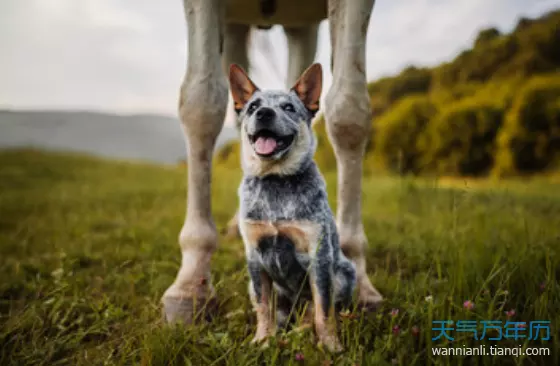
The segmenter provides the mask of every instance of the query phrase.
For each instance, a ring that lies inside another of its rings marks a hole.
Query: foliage
[[[495,137],[502,122],[502,110],[494,104],[472,98],[452,105],[444,110],[435,118],[430,123],[425,134],[419,143],[424,154],[423,158],[425,166],[439,174],[476,176],[486,173],[492,166],[495,147]]]
[[[333,148],[328,137],[324,116],[322,116],[317,119],[313,125],[313,130],[315,134],[317,141],[317,151],[315,155],[315,160],[319,167],[323,172],[336,170],[336,160]]]
[[[557,28],[560,23],[560,11],[553,11],[535,20],[521,19],[518,26],[511,34],[501,35],[497,29],[491,28],[480,31],[472,48],[462,52],[452,61],[433,68],[424,68],[408,67],[396,76],[383,78],[370,84],[368,88],[376,115],[380,115],[389,109],[393,103],[408,95],[418,93],[428,93],[443,89],[448,90],[466,83],[482,83],[492,80],[504,80],[510,78],[526,77],[540,73],[556,71],[560,65],[560,33]]]
[[[478,35],[474,43],[475,47],[482,47],[482,45],[491,41],[499,37],[501,34],[499,30],[493,27],[481,30]]]
[[[386,113],[376,121],[374,136],[374,153],[380,164],[384,168],[401,174],[406,173],[418,173],[422,170],[421,163],[421,153],[419,149],[419,138],[431,118],[435,115],[436,111],[435,107],[428,97],[420,95],[421,96],[408,96],[399,101],[392,109],[390,113]]]
[[[500,132],[499,141],[500,150],[498,157],[498,163],[494,170],[497,175],[516,173],[529,173],[546,169],[556,162],[560,156],[560,75],[554,76],[544,76],[536,78],[527,83],[517,96],[512,107],[508,112],[504,127]]]
[[[417,68],[412,66],[407,68],[396,78],[392,77],[380,79],[379,81],[369,84],[368,91],[371,97],[371,101],[374,113],[374,116],[379,115],[386,111],[388,107],[400,98],[411,94],[422,93],[426,93],[430,89],[432,78],[430,69],[424,68]]]

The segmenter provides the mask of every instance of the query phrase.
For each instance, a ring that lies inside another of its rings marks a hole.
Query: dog
[[[326,185],[313,159],[317,141],[312,131],[311,122],[318,110],[322,84],[322,69],[320,64],[312,64],[289,91],[261,91],[251,80],[242,68],[236,65],[230,65],[229,81],[235,109],[240,125],[243,178],[239,188],[239,227],[244,243],[250,280],[249,292],[257,317],[257,329],[253,342],[260,342],[274,334],[277,326],[285,326],[294,309],[304,302],[307,306],[307,320],[313,316],[318,342],[334,352],[342,349],[336,333],[335,311],[349,307],[356,284],[355,266],[342,254],[334,218],[327,200]],[[272,322],[270,304],[273,294],[276,301],[276,322]]]

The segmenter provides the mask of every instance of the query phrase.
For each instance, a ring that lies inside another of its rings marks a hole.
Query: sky
[[[184,74],[186,63],[186,31],[181,0],[154,1],[149,0],[0,0],[0,108],[29,109],[82,109],[121,113],[152,113],[176,115],[178,90]],[[493,26],[504,32],[511,31],[520,16],[536,17],[551,9],[560,8],[560,0],[377,0],[370,22],[367,43],[367,76],[369,80],[397,73],[408,65],[429,66],[451,59],[463,49],[470,47],[480,29]],[[249,53],[256,67],[253,78],[260,88],[283,88],[287,64],[286,40],[280,27],[276,27],[269,31],[256,31],[253,35],[253,43],[267,41],[275,47],[272,57],[265,57],[253,47]],[[317,59],[325,69],[324,93],[330,85],[330,46],[327,21],[320,25]]]

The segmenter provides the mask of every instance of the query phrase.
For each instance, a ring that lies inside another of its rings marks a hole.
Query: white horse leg
[[[328,10],[333,54],[333,83],[326,97],[325,112],[327,131],[336,155],[338,175],[337,210],[337,223],[342,250],[356,265],[358,281],[358,296],[360,304],[375,307],[383,300],[381,294],[373,287],[366,273],[365,250],[367,242],[362,223],[361,213],[362,163],[367,139],[370,134],[372,113],[367,90],[365,67],[365,52],[367,31],[374,0],[330,0]]]
[[[312,24],[312,25],[301,27],[283,27],[287,38],[288,50],[288,59],[287,86],[290,87],[295,84],[300,76],[313,62],[316,54],[317,46],[318,24]]]
[[[186,218],[179,236],[179,241],[182,253],[182,262],[175,281],[164,294],[162,300],[165,319],[170,322],[183,321],[189,324],[208,301],[214,299],[216,293],[211,283],[210,258],[217,245],[217,234],[211,212],[211,166],[214,144],[223,124],[228,98],[226,81],[221,64],[221,34],[223,30],[223,5],[221,0],[184,0],[184,5],[188,31],[188,59],[186,75],[181,88],[179,104],[179,112],[187,145],[188,183]]]

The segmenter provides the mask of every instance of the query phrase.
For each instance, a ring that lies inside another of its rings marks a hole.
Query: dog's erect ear
[[[322,87],[322,69],[321,64],[315,63],[305,70],[292,88],[306,107],[314,114],[319,110],[319,103]]]
[[[240,112],[243,107],[251,97],[254,92],[258,90],[257,86],[253,83],[244,70],[239,66],[235,64],[231,64],[229,72],[229,79],[230,87],[232,95],[234,102],[234,107],[236,112]]]

